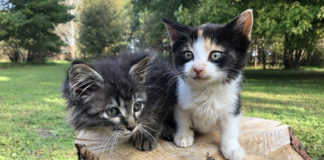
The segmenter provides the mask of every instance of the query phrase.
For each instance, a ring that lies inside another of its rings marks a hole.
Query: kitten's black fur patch
[[[85,95],[89,97],[82,98],[83,95],[78,95],[79,92],[74,93],[71,87],[69,73],[67,75],[62,87],[63,96],[66,100],[68,109],[71,110],[70,117],[70,123],[76,130],[87,129],[94,127],[102,126],[111,127],[115,125],[110,121],[100,116],[105,110],[112,96],[118,104],[120,98],[126,102],[131,99],[134,94],[137,93],[145,92],[147,96],[147,100],[143,109],[140,115],[136,120],[139,123],[143,123],[152,129],[147,129],[155,139],[158,139],[162,132],[163,137],[169,137],[175,133],[172,133],[173,129],[168,129],[169,125],[174,126],[173,117],[173,112],[176,101],[175,89],[176,89],[175,75],[169,64],[158,58],[152,58],[147,67],[144,84],[138,83],[136,78],[132,77],[129,73],[131,67],[138,63],[145,58],[151,56],[149,53],[139,53],[137,54],[124,54],[114,57],[108,57],[102,60],[95,62],[88,66],[98,73],[102,78],[104,82],[97,83],[101,84],[99,88],[93,88],[89,94]],[[144,136],[132,136],[130,139],[131,143],[139,150],[150,150],[156,147],[156,142]],[[86,65],[85,63],[78,61],[74,61],[69,71],[70,73],[73,66],[82,64]],[[92,87],[87,82],[86,86],[79,85],[85,89],[87,89]],[[127,124],[124,122],[120,122],[119,126]],[[96,80],[93,77],[89,83]],[[88,81],[87,77],[81,77],[87,81]],[[77,67],[75,72],[79,71]],[[89,74],[85,74],[85,76],[89,76]]]
[[[242,95],[238,94],[238,101],[237,99],[235,110],[233,114],[236,116],[240,114],[241,112],[241,96]]]

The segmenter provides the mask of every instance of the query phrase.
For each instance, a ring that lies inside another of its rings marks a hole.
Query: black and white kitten
[[[177,130],[174,140],[175,144],[180,147],[188,147],[192,145],[194,141],[194,131],[202,133],[207,133],[214,132],[217,128],[221,128],[221,151],[226,159],[243,159],[244,155],[244,150],[239,143],[239,133],[241,112],[240,109],[241,105],[240,100],[240,89],[241,73],[245,65],[246,54],[250,41],[253,19],[252,10],[248,9],[239,15],[226,25],[212,24],[205,24],[194,28],[166,19],[163,20],[168,31],[172,44],[172,50],[174,54],[174,59],[177,70],[180,74],[177,85],[178,106],[175,112],[175,120],[177,124]]]
[[[106,130],[108,138],[115,138],[112,142],[128,140],[136,149],[144,151],[154,149],[160,136],[172,136],[165,124],[168,119],[165,118],[173,114],[173,107],[176,102],[175,89],[176,80],[172,83],[174,72],[170,69],[168,64],[157,58],[153,58],[148,54],[125,54],[120,56],[107,58],[89,65],[82,62],[74,62],[68,72],[67,77],[63,84],[63,96],[67,101],[68,109],[71,109],[70,118],[70,124],[77,130],[103,128]]]

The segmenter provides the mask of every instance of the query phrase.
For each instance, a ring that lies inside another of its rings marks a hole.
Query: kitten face
[[[146,97],[144,93],[137,93],[133,94],[131,99],[124,99],[120,97],[108,97],[106,98],[110,99],[105,107],[103,113],[102,111],[100,117],[105,119],[107,122],[112,124],[111,128],[113,133],[118,134],[122,137],[126,138],[129,137],[136,132],[137,132],[139,123],[140,123],[140,115],[145,106],[146,98],[144,97]]]
[[[65,95],[69,100],[70,106],[73,106],[73,110],[71,116],[71,124],[77,129],[96,127],[108,127],[112,135],[118,135],[119,138],[128,138],[137,132],[141,126],[141,120],[140,116],[145,107],[147,97],[142,85],[145,81],[145,76],[147,64],[150,58],[148,57],[135,64],[129,69],[125,69],[119,72],[109,72],[109,74],[102,71],[102,73],[97,72],[92,66],[84,63],[80,63],[74,64],[69,71],[68,88],[71,91],[64,94],[71,94],[69,95]]]
[[[178,71],[182,73],[182,77],[187,83],[191,83],[197,85],[204,85],[216,82],[228,82],[234,79],[239,75],[245,64],[246,51],[248,47],[252,26],[252,13],[247,12],[238,16],[231,22],[226,25],[207,24],[194,28],[177,23],[167,19],[164,19],[165,24],[171,39],[175,62]]]
[[[173,68],[169,66],[166,62],[158,58],[154,58],[148,53],[123,54],[116,56],[106,58],[95,62],[90,65],[80,62],[74,62],[69,70],[67,77],[62,85],[63,96],[67,101],[67,106],[70,112],[70,124],[77,130],[88,130],[93,131],[98,129],[101,132],[106,132],[107,137],[104,142],[105,145],[114,147],[117,141],[122,142],[127,141],[137,149],[143,151],[151,150],[155,148],[160,137],[170,140],[174,133],[175,124],[172,118],[174,107],[176,104],[176,96],[175,92],[176,86],[176,76]]]
[[[198,82],[198,83],[202,81],[206,83],[216,81],[222,81],[226,76],[226,72],[223,71],[224,66],[220,63],[225,63],[226,65],[226,60],[230,59],[224,59],[225,49],[223,46],[216,44],[208,37],[203,37],[201,33],[201,36],[198,35],[197,39],[191,44],[189,43],[177,55],[176,59],[178,60],[182,58],[187,62],[183,64],[183,78],[192,83]],[[203,29],[198,30],[198,34],[203,32]],[[228,67],[230,66],[225,66]]]

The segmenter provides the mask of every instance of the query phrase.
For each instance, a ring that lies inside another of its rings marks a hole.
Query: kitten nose
[[[130,131],[133,131],[135,127],[135,124],[134,126],[131,125],[129,125],[125,127]]]
[[[199,75],[203,70],[204,69],[199,68],[194,68],[193,69],[196,73],[198,77]]]
[[[196,76],[199,76],[202,71],[203,73],[204,69],[205,71],[206,65],[204,62],[198,61],[195,63],[194,64],[192,67],[192,69],[196,74]]]
[[[136,123],[133,117],[131,117],[128,121],[127,123],[126,121],[126,128],[131,131],[136,127]]]

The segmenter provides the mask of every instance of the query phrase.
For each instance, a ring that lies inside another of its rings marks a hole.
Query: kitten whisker
[[[155,142],[157,142],[156,138],[144,128],[142,127],[140,127],[139,130],[142,134],[140,134],[151,140]]]
[[[141,123],[142,127],[143,127],[148,129],[154,132],[158,131],[157,130],[150,127],[146,125],[142,124]]]

